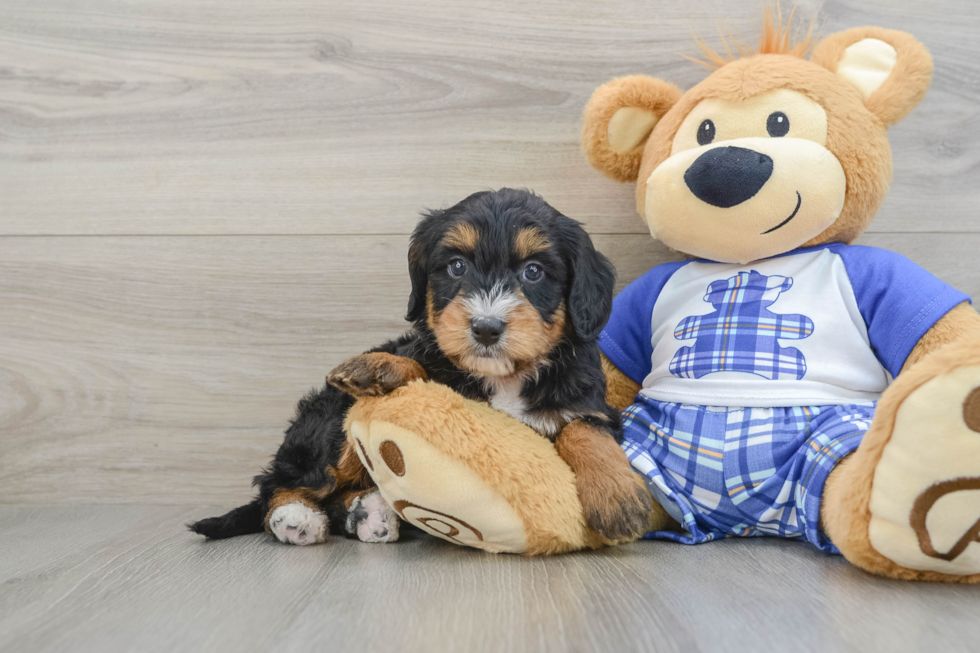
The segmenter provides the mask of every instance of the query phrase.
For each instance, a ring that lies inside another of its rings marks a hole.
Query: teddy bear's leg
[[[837,465],[826,483],[821,513],[824,530],[849,561],[869,571],[894,578],[980,583],[980,339],[969,337],[931,352],[901,373],[879,402],[872,425],[858,449]]]
[[[587,527],[577,490],[575,474],[559,456],[552,443],[522,423],[483,404],[465,399],[444,385],[416,380],[383,396],[363,396],[349,411],[346,424],[349,440],[387,503],[405,520],[427,532],[448,541],[493,552],[509,552],[536,555],[600,546],[610,543]]]

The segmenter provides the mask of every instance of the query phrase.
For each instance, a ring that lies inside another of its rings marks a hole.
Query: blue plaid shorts
[[[819,528],[820,501],[826,479],[837,462],[858,447],[874,416],[875,402],[809,407],[766,408],[737,408],[711,407],[655,401],[641,396],[624,411],[624,449],[634,468],[646,475],[653,495],[687,532],[648,532],[647,539],[669,539],[691,545],[729,536],[774,536],[805,539],[825,552],[840,553]]]

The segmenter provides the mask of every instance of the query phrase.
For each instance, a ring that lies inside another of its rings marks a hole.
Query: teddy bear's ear
[[[643,147],[657,122],[680,99],[681,91],[672,84],[643,75],[635,75],[615,79],[597,89],[585,108],[582,140],[584,149],[592,165],[608,176],[621,182],[636,181],[639,170]]]
[[[923,98],[930,84],[933,68],[932,59],[927,49],[911,35],[903,32],[874,27],[860,27],[833,34],[819,42],[810,60],[826,68],[857,88],[863,96],[866,107],[887,125],[894,124],[906,116]]]

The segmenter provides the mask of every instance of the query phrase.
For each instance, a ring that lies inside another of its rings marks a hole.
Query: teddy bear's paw
[[[577,486],[587,524],[593,530],[610,540],[632,539],[640,536],[647,532],[653,506],[651,494],[632,472],[620,479],[612,476],[600,477],[590,481],[579,479]]]
[[[869,541],[877,552],[896,563],[909,569],[959,575],[980,574],[980,366],[960,367],[930,380],[911,393],[898,408],[891,436],[875,468],[869,505],[871,516],[868,528]]]
[[[399,522],[397,514],[387,503],[378,491],[376,491],[363,497],[356,497],[350,507],[346,523],[346,529],[348,533],[355,534],[362,542],[373,543],[388,543],[397,541],[399,537]]]
[[[328,529],[328,519],[325,515],[300,502],[293,502],[281,506],[275,509],[269,519],[269,526],[273,534],[280,542],[298,545],[309,545],[325,541],[326,534]]]
[[[474,547],[493,552],[523,552],[528,549],[525,524],[518,512],[497,490],[467,465],[435,446],[420,434],[384,420],[361,421],[354,419],[348,424],[356,453],[375,481],[385,501],[401,519],[427,533],[456,544]],[[351,414],[357,417],[359,404],[355,404]]]
[[[428,378],[420,364],[412,359],[381,352],[374,352],[353,357],[338,366],[326,378],[328,384],[348,394],[355,396],[376,396],[388,394],[414,380]]]

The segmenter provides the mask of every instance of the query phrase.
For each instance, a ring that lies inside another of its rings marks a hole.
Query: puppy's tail
[[[262,532],[264,528],[264,507],[261,499],[257,497],[250,503],[232,510],[222,516],[203,519],[199,521],[187,524],[188,529],[210,539],[224,539],[236,536]]]

